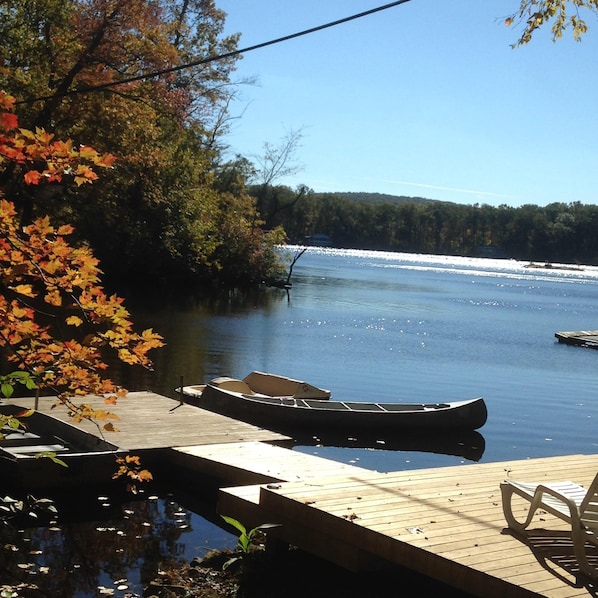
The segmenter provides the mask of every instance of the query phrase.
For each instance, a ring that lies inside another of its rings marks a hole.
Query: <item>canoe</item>
[[[118,454],[118,447],[77,427],[35,410],[31,416],[20,418],[25,427],[18,430],[2,429],[2,438],[0,438],[0,474],[6,485],[15,490],[63,489],[74,484],[78,486],[110,480],[116,470],[115,459]],[[0,415],[16,416],[27,409],[14,404],[0,404]],[[68,467],[61,466],[48,458],[39,458],[42,453],[52,453]]]
[[[452,402],[412,404],[402,403],[375,403],[344,401],[334,401],[329,398],[320,399],[289,394],[282,396],[258,392],[243,381],[225,377],[215,379],[204,385],[182,387],[182,394],[199,407],[256,425],[285,432],[290,429],[310,431],[337,429],[348,433],[352,431],[367,431],[371,433],[378,430],[456,430],[465,429],[474,430],[483,426],[487,419],[487,409],[483,398]],[[306,388],[312,392],[315,387],[306,384]]]

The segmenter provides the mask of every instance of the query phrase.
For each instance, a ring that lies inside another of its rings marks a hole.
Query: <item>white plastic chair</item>
[[[583,487],[571,481],[566,481],[544,484],[507,481],[501,483],[502,503],[504,515],[509,527],[517,533],[522,533],[530,524],[536,511],[541,508],[571,525],[571,532],[575,556],[582,573],[594,579],[598,578],[598,567],[589,563],[586,548],[586,541],[598,545],[598,474],[587,490]],[[512,509],[512,498],[514,493],[531,503],[525,520],[522,524],[514,517]]]

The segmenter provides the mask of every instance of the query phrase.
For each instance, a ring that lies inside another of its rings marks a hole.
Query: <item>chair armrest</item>
[[[532,501],[533,509],[540,507],[540,506],[554,515],[561,518],[565,513],[559,509],[543,500],[543,496],[547,494],[551,496],[568,507],[571,522],[575,521],[579,522],[579,511],[578,504],[568,496],[548,486],[541,484],[536,487]]]

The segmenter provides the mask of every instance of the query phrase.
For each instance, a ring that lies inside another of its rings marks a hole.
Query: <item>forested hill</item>
[[[251,189],[256,197],[258,209],[268,229],[283,226],[289,243],[304,243],[307,237],[322,235],[335,247],[455,255],[495,256],[534,261],[591,264],[598,264],[598,206],[578,203],[554,203],[543,207],[529,204],[518,207],[462,204],[428,199],[393,196],[375,193],[317,193],[306,188],[262,187]]]
[[[395,205],[405,203],[413,203],[420,204],[434,202],[438,201],[420,197],[396,196],[387,194],[363,192],[331,192],[318,194],[322,196],[339,197],[337,198],[369,204],[388,204]]]

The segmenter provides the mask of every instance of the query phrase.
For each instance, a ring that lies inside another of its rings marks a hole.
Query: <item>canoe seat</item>
[[[598,579],[598,568],[595,562],[590,563],[586,550],[586,541],[598,546],[598,474],[587,491],[584,487],[570,481],[543,484],[506,481],[501,484],[502,504],[505,518],[510,528],[516,532],[521,533],[529,526],[537,509],[542,509],[570,524],[575,556],[582,573],[594,579]],[[529,509],[525,521],[519,522],[515,517],[512,510],[512,498],[514,494],[530,502]]]
[[[301,381],[286,377],[257,371],[253,371],[244,378],[243,380],[254,393],[270,396],[285,396],[299,398],[326,399],[330,398],[330,392]]]
[[[254,392],[250,387],[245,381],[226,377],[220,377],[214,379],[210,381],[210,384],[229,391],[252,395]]]

